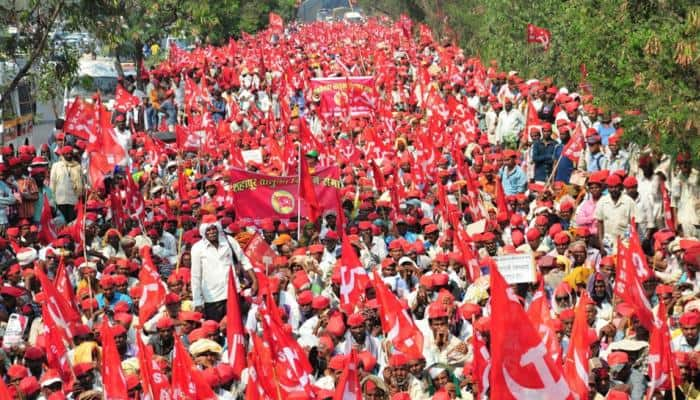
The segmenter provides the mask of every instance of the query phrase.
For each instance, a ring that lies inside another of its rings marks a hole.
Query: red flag
[[[53,219],[51,206],[47,195],[44,192],[42,202],[42,210],[40,218],[40,229],[38,233],[38,238],[43,244],[47,244],[55,240],[57,236],[55,224],[53,223]]]
[[[130,209],[131,214],[130,215],[131,217],[135,217],[139,219],[143,218],[145,214],[145,202],[142,194],[137,184],[134,182],[132,174],[130,172],[126,174],[126,184],[125,188],[127,203]]]
[[[267,274],[268,269],[272,267],[273,259],[276,255],[276,254],[260,234],[256,234],[246,245],[244,249],[244,254],[248,257],[256,272]]]
[[[530,136],[533,131],[541,132],[542,128],[542,123],[538,116],[536,108],[533,106],[531,101],[528,101],[527,108],[527,115],[525,132],[526,134],[524,139],[529,142],[530,140]]]
[[[88,140],[94,125],[95,112],[94,111],[94,105],[83,101],[80,97],[76,97],[74,101],[67,106],[64,125],[64,131],[73,135],[83,140]]]
[[[244,338],[244,329],[242,323],[242,319],[237,291],[235,287],[235,279],[233,273],[233,268],[229,269],[227,301],[227,325],[226,330],[227,336],[229,363],[233,369],[236,379],[240,379],[242,371],[246,366],[246,356]]]
[[[587,291],[582,291],[583,294],[576,308],[572,331],[566,358],[563,365],[564,375],[575,398],[584,399],[588,399],[589,386],[588,373],[589,375],[588,360],[591,355],[589,337],[589,327],[587,321],[587,315],[586,306],[593,304]]]
[[[633,259],[632,252],[625,247],[618,238],[616,276],[614,291],[617,296],[626,303],[634,308],[641,325],[651,331],[653,328],[654,317],[651,305],[645,295],[634,264]]]
[[[68,302],[71,309],[73,309],[77,314],[78,310],[77,301],[76,295],[69,278],[65,266],[64,258],[61,256],[55,275],[54,279],[54,283],[58,293],[62,293]]]
[[[664,214],[664,219],[666,228],[671,230],[675,232],[676,228],[676,225],[671,205],[671,201],[665,183],[661,183],[660,188],[662,197]]]
[[[428,44],[433,42],[434,41],[433,37],[432,32],[428,26],[424,24],[420,23],[422,24],[419,24],[419,32],[420,40],[422,44]]]
[[[193,364],[193,362],[181,341],[179,335],[175,335],[174,353],[172,363],[172,382],[173,400],[190,400],[194,399],[203,400],[217,400],[218,398],[199,371]]]
[[[88,140],[88,144],[87,148],[89,159],[89,173],[90,181],[93,187],[98,186],[103,180],[105,176],[113,172],[115,166],[123,162],[126,157],[125,149],[116,140],[113,127],[111,123],[111,114],[101,106],[97,113],[98,120]]]
[[[339,379],[333,398],[333,400],[362,400],[362,390],[360,385],[360,381],[357,368],[358,366],[356,351],[353,349],[350,354],[348,362]]]
[[[48,278],[41,268],[35,268],[35,274],[40,283],[42,289],[46,295],[46,302],[42,308],[42,312],[45,324],[57,326],[66,341],[70,342],[72,338],[72,334],[74,327],[82,323],[80,314],[74,310],[63,295],[59,293],[54,284]]]
[[[584,136],[580,123],[577,123],[574,131],[572,136],[563,148],[562,155],[570,160],[574,163],[577,163],[582,154],[585,147]]]
[[[377,190],[380,194],[384,192],[386,185],[383,173],[374,160],[373,158],[370,162],[371,167],[373,172],[373,176]]]
[[[262,309],[263,315],[262,321],[263,325],[263,333],[273,355],[273,361],[279,389],[284,394],[288,395],[289,393],[303,391],[312,398],[314,397],[311,381],[312,381],[311,375],[312,369],[311,365],[306,354],[299,344],[291,334],[283,329],[281,323],[271,314],[277,311],[277,308],[271,300],[271,296],[268,296],[268,300],[271,304]]]
[[[85,213],[84,206],[81,199],[79,199],[75,207],[76,211],[76,217],[74,221],[68,226],[68,230],[72,239],[79,244],[83,244],[85,235],[84,234],[84,227]]]
[[[342,251],[340,263],[340,274],[341,278],[340,291],[340,306],[350,315],[363,295],[369,279],[365,270],[347,236],[344,236],[342,243]]]
[[[251,351],[248,355],[248,380],[246,384],[245,400],[255,400],[262,399],[267,400],[278,399],[280,394],[279,388],[274,384],[279,381],[275,377],[273,362],[273,356],[269,347],[265,345],[258,335],[251,335],[252,347]]]
[[[472,344],[474,353],[473,364],[473,379],[476,384],[476,394],[475,399],[487,399],[487,394],[490,384],[490,380],[491,360],[487,345],[479,332],[474,331],[472,337]]]
[[[167,290],[153,262],[151,255],[151,250],[150,246],[143,246],[140,251],[142,262],[142,266],[138,276],[143,289],[141,297],[139,301],[139,321],[148,321],[157,311],[164,302],[167,292]]]
[[[155,360],[153,351],[151,347],[144,344],[141,338],[141,334],[139,331],[136,336],[140,374],[142,385],[142,389],[144,393],[150,395],[150,399],[168,399],[172,398],[171,389],[166,375],[161,370],[159,365]]]
[[[46,358],[48,367],[56,370],[60,372],[61,377],[66,385],[73,381],[74,377],[68,351],[64,342],[62,333],[60,331],[54,324],[47,324],[46,327],[45,337],[46,343]]]
[[[181,201],[186,199],[188,198],[187,179],[181,168],[178,172],[177,185],[178,196]]]
[[[280,31],[284,30],[284,22],[281,16],[273,12],[269,12],[269,28],[275,30],[280,30]]]
[[[492,361],[490,389],[491,399],[495,400],[512,399],[566,399],[571,393],[562,373],[560,364],[554,362],[539,334],[529,320],[513,289],[508,285],[499,271],[494,268],[491,272],[491,299],[492,315],[500,316],[491,320],[491,339]]]
[[[104,321],[101,326],[100,335],[102,346],[102,355],[101,372],[105,394],[105,398],[119,400],[129,400],[126,381],[123,371],[121,367],[121,362],[112,331],[112,327],[110,327],[108,322]]]
[[[136,107],[140,104],[140,99],[127,91],[123,88],[121,84],[118,84],[116,88],[115,94],[115,98],[114,109],[119,112],[125,113]]]
[[[649,341],[648,366],[649,385],[648,388],[648,398],[651,398],[656,389],[663,389],[667,390],[672,389],[671,374],[673,374],[673,382],[677,387],[681,382],[681,374],[671,348],[671,339],[666,321],[667,317],[666,305],[660,300],[656,317]]]
[[[126,222],[127,218],[123,208],[123,204],[120,197],[119,193],[113,190],[109,195],[111,213],[112,217],[113,224],[120,230],[122,230]]]
[[[496,206],[499,212],[506,212],[510,217],[510,211],[507,203],[505,194],[500,177],[494,174],[495,184]]]
[[[395,348],[402,353],[419,359],[422,355],[423,343],[423,336],[421,332],[417,327],[413,319],[404,308],[394,293],[389,290],[376,271],[373,271],[374,277],[373,284],[375,288],[376,296],[380,306],[380,317],[383,330],[393,346]]]
[[[538,27],[532,24],[527,24],[527,43],[542,43],[544,50],[547,51],[550,45],[551,34],[548,30],[544,28]]]
[[[543,282],[541,282],[539,288],[533,297],[532,301],[527,311],[528,317],[539,333],[545,343],[547,349],[555,362],[559,362],[561,358],[561,354],[562,350],[555,331],[552,325],[553,318],[551,316],[551,310],[546,296],[544,290]]]
[[[630,237],[628,246],[628,250],[638,278],[642,282],[643,282],[653,275],[647,263],[646,256],[643,250],[636,228],[636,223],[633,216],[630,222]]]

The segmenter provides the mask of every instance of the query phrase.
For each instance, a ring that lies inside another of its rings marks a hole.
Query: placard
[[[261,149],[255,149],[251,150],[245,150],[241,151],[241,155],[243,160],[246,164],[251,161],[257,164],[262,164],[263,162],[263,157]]]
[[[534,282],[536,278],[533,259],[531,254],[517,254],[515,255],[499,256],[494,258],[500,272],[508,284],[512,284],[528,282]]]

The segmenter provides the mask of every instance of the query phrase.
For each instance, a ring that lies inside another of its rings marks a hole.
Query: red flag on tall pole
[[[480,333],[475,331],[472,336],[472,345],[474,350],[473,369],[474,380],[476,384],[476,394],[475,399],[486,399],[490,384],[491,358],[486,344]]]
[[[553,319],[551,315],[551,311],[548,300],[544,291],[544,284],[541,282],[538,290],[537,290],[527,311],[528,317],[535,327],[545,343],[548,351],[552,356],[553,360],[556,362],[560,361],[562,350],[555,330],[552,324]]]
[[[491,320],[491,339],[492,361],[490,389],[491,399],[495,400],[512,399],[566,399],[571,393],[561,370],[561,364],[554,362],[539,334],[529,320],[517,295],[495,267],[491,272],[491,299],[492,315],[500,316]]]
[[[129,400],[126,379],[123,371],[121,367],[121,362],[112,331],[112,328],[106,320],[101,325],[100,336],[102,343],[102,355],[101,372],[105,394],[105,398],[117,400]]]
[[[242,371],[246,368],[246,359],[244,331],[237,292],[235,286],[235,278],[233,274],[233,268],[229,269],[227,301],[227,313],[226,317],[227,325],[227,337],[229,362],[237,378],[235,379],[240,379]]]
[[[660,187],[662,198],[665,224],[667,229],[669,229],[675,232],[676,228],[676,225],[671,205],[670,197],[667,189],[665,183],[661,183]]]
[[[195,368],[193,362],[181,341],[179,336],[175,335],[174,353],[172,363],[172,380],[173,400],[188,400],[192,399],[211,400],[217,400],[218,396],[213,391],[204,378],[199,370]]]
[[[375,288],[376,297],[379,303],[380,319],[382,328],[393,347],[402,353],[410,356],[420,358],[422,354],[423,344],[423,336],[421,332],[417,327],[414,320],[403,307],[395,294],[388,289],[376,271],[373,271],[374,277],[373,284]]]
[[[168,399],[173,398],[167,376],[164,375],[154,357],[153,351],[151,347],[144,344],[141,338],[141,334],[139,331],[136,335],[141,380],[143,383],[143,392],[149,395],[151,399]]]
[[[577,163],[583,152],[585,148],[584,135],[580,123],[577,123],[573,134],[569,140],[565,145],[562,152],[562,155],[570,160],[574,163]]]
[[[333,400],[361,400],[363,399],[358,372],[358,364],[356,351],[353,349],[350,354],[345,368],[338,381]]]
[[[144,246],[140,251],[142,262],[142,266],[138,276],[143,289],[142,297],[139,301],[139,321],[148,321],[157,311],[160,306],[164,303],[167,292],[166,288],[154,264],[152,259],[150,246]]]
[[[616,277],[614,289],[614,293],[623,301],[634,308],[636,316],[639,318],[640,324],[650,331],[653,329],[654,319],[652,308],[645,294],[632,259],[632,252],[624,246],[618,238],[617,249],[617,256]]]
[[[671,339],[667,322],[667,313],[665,303],[660,300],[656,317],[649,341],[648,366],[649,385],[648,386],[648,398],[652,398],[653,393],[657,389],[672,389],[681,383],[681,374],[671,349]]]
[[[284,30],[284,22],[281,16],[273,12],[269,12],[269,26],[271,29],[278,30]]]
[[[568,349],[563,368],[566,379],[575,398],[584,399],[588,399],[589,386],[588,375],[589,371],[588,364],[588,360],[591,356],[589,336],[589,327],[587,321],[587,306],[593,304],[587,291],[583,291],[583,295],[576,307],[574,320]]]
[[[547,51],[550,45],[551,33],[547,29],[536,26],[532,24],[527,24],[527,43],[541,43],[545,51]]]
[[[42,308],[42,313],[45,325],[52,324],[59,328],[60,332],[64,335],[64,339],[69,342],[72,338],[71,333],[77,325],[82,324],[81,316],[68,302],[64,296],[60,294],[53,283],[49,279],[41,268],[35,268],[35,274],[40,283],[42,289],[46,295],[46,301]]]
[[[52,211],[48,196],[44,192],[42,202],[42,210],[40,218],[40,229],[38,233],[38,238],[42,243],[47,244],[55,240],[57,236],[55,224],[53,222]]]
[[[347,235],[344,235],[342,243],[341,257],[339,266],[341,279],[340,290],[340,307],[350,315],[363,295],[367,284],[369,283],[369,278]]]

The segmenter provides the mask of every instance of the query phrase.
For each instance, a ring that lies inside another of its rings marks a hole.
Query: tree
[[[67,11],[75,6],[75,2],[62,0],[25,0],[25,1],[0,2],[0,29],[5,31],[0,33],[0,61],[14,63],[19,67],[5,83],[0,82],[0,98],[5,98],[10,93],[15,90],[21,80],[27,76],[37,61],[42,59],[46,54],[49,44],[51,32]]]
[[[469,0],[439,1],[415,0],[378,0],[362,2],[370,9],[390,12],[395,17],[404,12],[419,8],[422,12],[411,12],[411,16],[430,25],[437,34],[448,33],[450,27],[466,54],[478,57],[487,64],[494,60],[505,70],[517,70],[525,77],[551,78],[556,85],[568,87],[572,91],[580,90],[582,63],[589,73],[587,79],[598,106],[622,115],[626,138],[642,146],[647,145],[668,155],[691,149],[696,160],[700,158],[700,90],[700,55],[698,51],[700,32],[700,6],[692,2],[641,0],[573,0],[569,1],[543,0],[534,5],[506,0]],[[552,33],[551,48],[545,52],[541,46],[526,43],[526,26],[529,22],[545,28]]]

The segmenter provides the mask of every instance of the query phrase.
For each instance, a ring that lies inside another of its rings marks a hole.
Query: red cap
[[[348,317],[347,322],[348,326],[353,327],[357,327],[362,325],[365,321],[364,317],[359,313],[355,313],[353,314],[352,314]]]
[[[428,310],[428,315],[429,319],[435,319],[439,318],[448,317],[448,314],[447,309],[444,304],[438,303],[439,302],[434,302],[429,305]]]
[[[608,187],[619,186],[623,183],[619,175],[615,174],[610,174],[612,175],[608,176],[605,182]]]
[[[694,310],[694,311],[685,312],[681,316],[679,320],[679,324],[683,327],[695,327],[700,324],[700,312]]]
[[[627,353],[622,351],[612,351],[608,356],[608,363],[610,366],[623,365],[629,362],[629,358]]]

